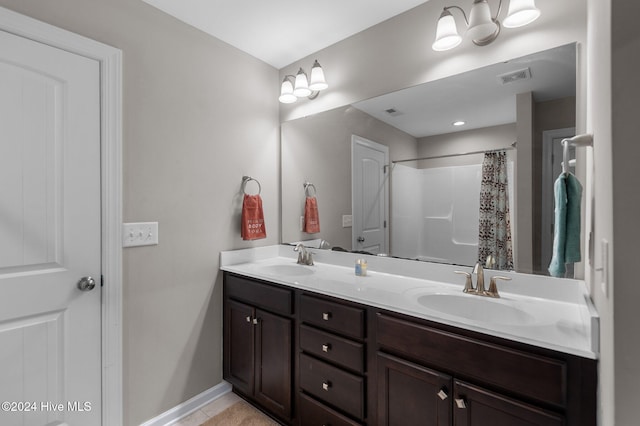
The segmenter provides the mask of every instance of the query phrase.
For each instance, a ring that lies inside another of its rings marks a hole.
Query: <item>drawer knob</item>
[[[465,400],[462,398],[456,398],[455,401],[456,405],[459,409],[463,409],[467,408],[467,406]]]
[[[444,400],[448,398],[448,395],[445,388],[442,388],[437,394],[438,397],[442,400]]]
[[[329,391],[329,390],[331,386],[331,382],[327,381],[326,381],[322,383],[322,387],[324,391]]]
[[[324,321],[328,321],[331,317],[331,313],[329,312],[326,312],[322,313],[322,318]]]
[[[323,344],[322,347],[322,351],[325,352],[329,352],[331,349],[331,345],[327,343],[328,344]]]

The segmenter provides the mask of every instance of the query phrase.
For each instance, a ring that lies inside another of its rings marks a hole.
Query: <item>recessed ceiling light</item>
[[[466,124],[466,122],[461,120],[457,120],[459,121],[455,121],[451,124],[454,126],[462,126]]]

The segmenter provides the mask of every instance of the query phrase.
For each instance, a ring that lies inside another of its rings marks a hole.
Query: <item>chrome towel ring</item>
[[[304,190],[307,197],[314,197],[316,194],[317,193],[315,185],[312,183],[307,181],[303,183]],[[313,195],[310,194],[310,189],[312,188],[313,190]]]
[[[261,186],[260,182],[256,179],[250,176],[243,176],[242,181],[242,192],[246,195],[250,195],[252,194],[247,194],[246,189],[246,184],[250,181],[255,181],[258,186],[258,193],[253,195],[260,195],[261,193]]]

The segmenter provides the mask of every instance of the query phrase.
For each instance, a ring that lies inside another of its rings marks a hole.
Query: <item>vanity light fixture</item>
[[[279,100],[282,103],[294,103],[298,98],[305,97],[309,99],[315,99],[318,95],[320,91],[325,89],[329,86],[326,82],[323,70],[317,60],[312,64],[310,81],[308,80],[307,75],[301,67],[296,76],[290,75],[286,75],[281,85],[281,90]]]
[[[502,7],[502,0],[499,0],[497,12],[493,18],[487,0],[474,0],[468,19],[463,9],[457,6],[448,6],[444,8],[437,23],[436,37],[431,49],[438,51],[444,51],[457,47],[462,41],[462,37],[458,32],[455,20],[450,10],[455,9],[461,11],[467,26],[466,35],[472,39],[473,43],[479,46],[484,46],[493,42],[498,36],[502,27],[498,20]],[[507,15],[504,19],[503,24],[506,28],[514,28],[523,26],[532,22],[540,16],[540,10],[535,7],[535,0],[510,0]]]

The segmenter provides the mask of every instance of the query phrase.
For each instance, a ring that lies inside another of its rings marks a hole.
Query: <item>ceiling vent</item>
[[[519,70],[500,75],[497,77],[502,85],[510,84],[511,83],[522,80],[527,80],[531,78],[531,73],[529,68],[526,68]]]
[[[395,117],[403,114],[399,111],[394,108],[390,108],[385,110],[385,112],[390,116]]]

